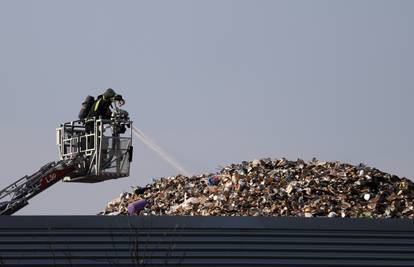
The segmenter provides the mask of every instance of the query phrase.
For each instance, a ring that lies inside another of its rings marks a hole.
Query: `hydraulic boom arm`
[[[45,190],[74,171],[76,166],[72,162],[64,161],[60,161],[58,162],[51,162],[41,167],[39,171],[29,176],[25,176],[0,191],[0,215],[9,215],[13,214],[28,204],[28,200]]]

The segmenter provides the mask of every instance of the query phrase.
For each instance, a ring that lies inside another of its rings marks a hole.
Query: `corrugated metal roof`
[[[0,220],[0,265],[27,265],[52,266],[56,264],[71,266],[81,265],[100,266],[108,265],[117,266],[165,266],[198,266],[203,265],[226,266],[371,266],[414,266],[414,221],[401,219],[374,220],[368,219],[252,217],[114,217],[92,216],[3,216]]]

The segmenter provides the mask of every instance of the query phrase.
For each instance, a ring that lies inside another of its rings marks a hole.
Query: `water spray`
[[[137,137],[149,148],[155,152],[166,162],[181,174],[185,175],[186,176],[190,176],[190,173],[179,163],[174,159],[163,149],[152,140],[140,130],[134,126],[133,126],[132,130],[136,137]]]

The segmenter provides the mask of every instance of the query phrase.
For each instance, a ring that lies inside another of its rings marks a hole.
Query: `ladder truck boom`
[[[101,182],[111,179],[116,179],[129,176],[131,163],[133,154],[132,139],[132,124],[126,111],[117,108],[113,113],[111,119],[107,120],[97,118],[68,122],[61,125],[56,131],[57,143],[60,161],[50,162],[41,167],[38,171],[31,175],[22,177],[0,191],[0,215],[11,215],[28,205],[29,200],[61,180],[68,182],[94,183]]]
[[[64,161],[58,162],[51,162],[45,165],[32,175],[23,177],[2,190],[0,193],[0,215],[10,215],[14,213],[27,205],[28,205],[28,200],[40,193],[44,191],[51,186],[75,170],[73,165]]]

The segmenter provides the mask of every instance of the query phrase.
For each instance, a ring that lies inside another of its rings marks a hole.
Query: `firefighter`
[[[108,88],[103,94],[98,96],[92,106],[91,106],[85,126],[86,133],[94,133],[94,119],[100,119],[109,120],[111,119],[112,111],[111,112],[112,103],[118,102],[120,106],[124,105],[125,101],[121,95],[115,93],[114,89]],[[101,151],[101,158],[100,158],[102,166],[106,166],[110,161],[113,157],[108,157],[108,139],[104,138],[102,141],[100,149]],[[91,135],[92,136],[88,136],[88,144],[93,144],[91,148],[95,148],[94,141],[95,136]],[[117,144],[116,142],[112,142],[112,149],[114,149]]]
[[[109,88],[101,95],[99,95],[91,106],[87,117],[87,121],[85,125],[86,132],[89,133],[93,132],[94,124],[92,118],[98,119],[100,118],[109,120],[111,117],[111,108],[113,102],[118,102],[120,106],[124,105],[125,101],[121,95],[115,93],[114,89]]]
[[[98,96],[93,105],[89,113],[88,118],[97,118],[101,117],[103,119],[110,119],[111,117],[111,111],[112,103],[117,101],[119,104],[121,106],[125,104],[125,101],[120,94],[116,94],[114,90],[110,88],[108,88],[104,93],[104,94]]]

